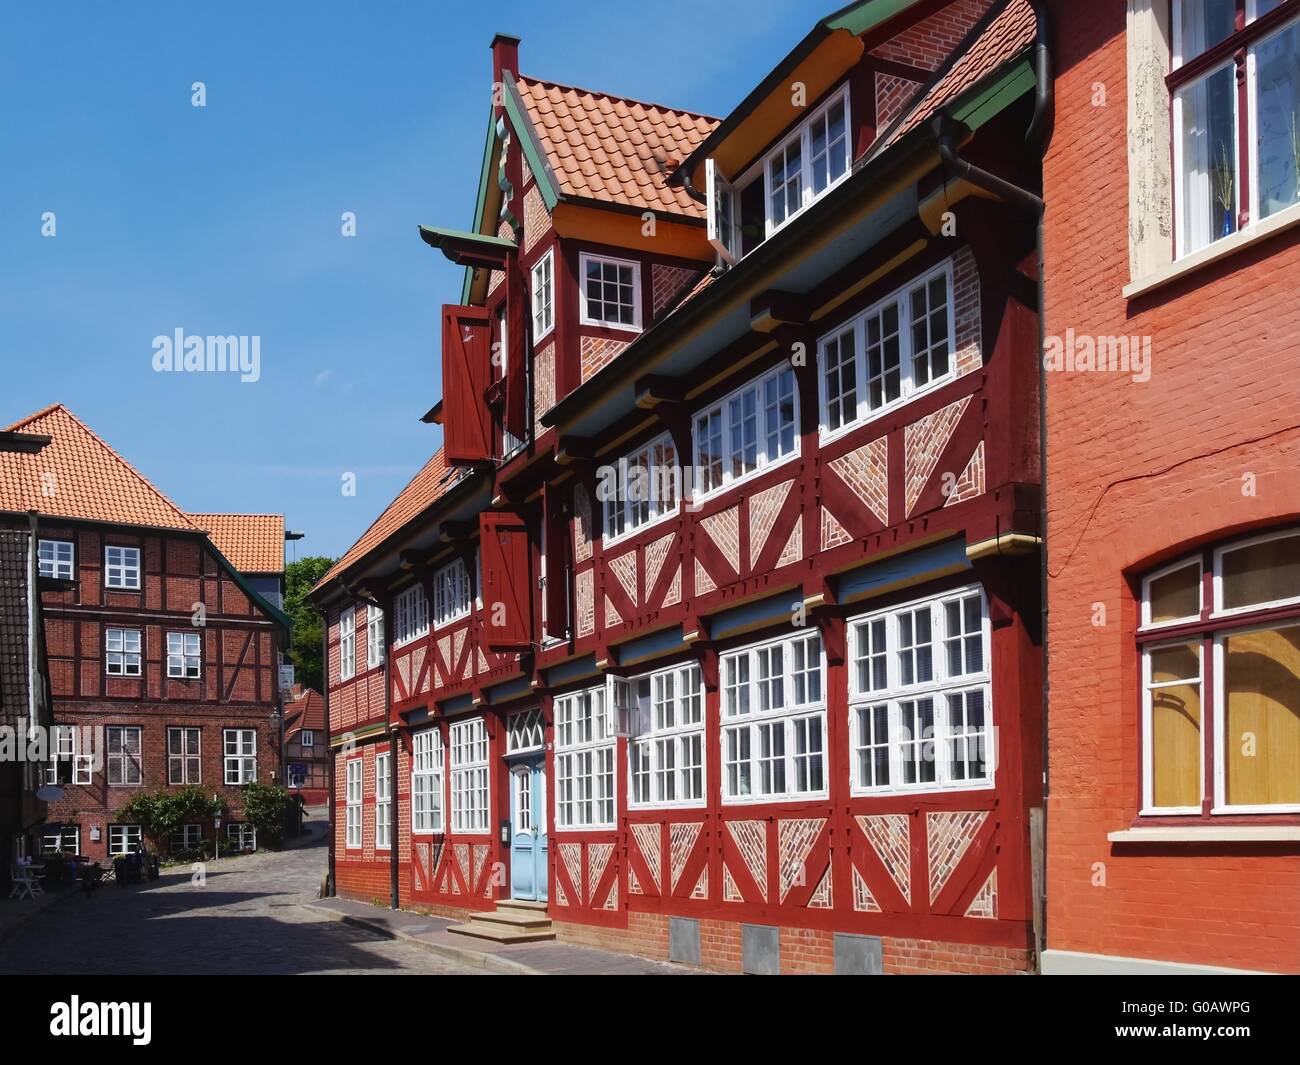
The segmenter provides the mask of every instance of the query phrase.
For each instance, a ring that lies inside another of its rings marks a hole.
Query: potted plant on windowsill
[[[1231,235],[1235,230],[1235,175],[1231,166],[1227,146],[1220,142],[1218,147],[1217,160],[1211,171],[1211,178],[1219,211],[1219,230],[1215,239]]]

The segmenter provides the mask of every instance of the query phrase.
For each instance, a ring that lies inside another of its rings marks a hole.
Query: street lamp
[[[215,812],[214,815],[214,860],[219,860],[220,843],[219,842],[221,822],[221,817],[220,812],[221,808],[218,793],[214,790],[212,799]]]

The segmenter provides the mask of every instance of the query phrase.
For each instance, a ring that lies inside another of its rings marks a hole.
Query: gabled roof
[[[37,454],[0,452],[0,511],[26,512],[34,509],[44,515],[119,524],[199,531],[189,517],[62,404],[55,404],[9,426],[6,431],[48,435],[52,441]]]
[[[207,531],[210,539],[238,571],[247,574],[281,574],[284,570],[284,515],[269,514],[191,513],[190,517],[198,527]]]
[[[459,468],[449,466],[445,461],[443,451],[440,447],[423,467],[366,531],[328,571],[314,587],[312,593],[322,589],[348,568],[401,529],[407,523],[448,492],[466,473]]]
[[[297,684],[293,688],[291,700],[286,702],[284,710],[286,738],[304,728],[314,730],[325,731],[325,712],[323,696],[313,689]]]
[[[719,124],[717,118],[522,76],[517,79],[520,97],[557,182],[560,196],[703,220],[706,208],[680,188],[668,186],[668,177]]]

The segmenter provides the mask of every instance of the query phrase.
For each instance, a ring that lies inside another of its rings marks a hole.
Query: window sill
[[[800,454],[797,435],[793,452],[746,473],[698,495],[691,496],[687,503],[687,510],[693,513],[709,502],[726,496],[731,490],[742,487],[767,474],[772,473],[787,465],[798,461]]]
[[[1300,842],[1300,825],[1293,826],[1265,825],[1254,826],[1248,825],[1182,825],[1163,827],[1138,827],[1108,833],[1107,840],[1113,843],[1244,843]]]
[[[643,524],[612,537],[608,536],[601,536],[602,551],[606,552],[615,547],[623,545],[650,530],[679,516],[681,507],[680,502],[674,506],[672,511],[660,515]]]
[[[1300,204],[1296,204],[1267,219],[1254,223],[1237,233],[1224,238],[1205,248],[1184,257],[1124,287],[1123,296],[1130,300],[1140,297],[1265,240],[1281,232],[1300,224]]]

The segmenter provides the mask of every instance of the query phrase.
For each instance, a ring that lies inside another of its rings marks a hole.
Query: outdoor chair
[[[25,897],[35,897],[45,894],[41,884],[39,871],[30,864],[22,863],[16,863],[11,868],[13,884],[9,898],[14,899],[21,899]]]

